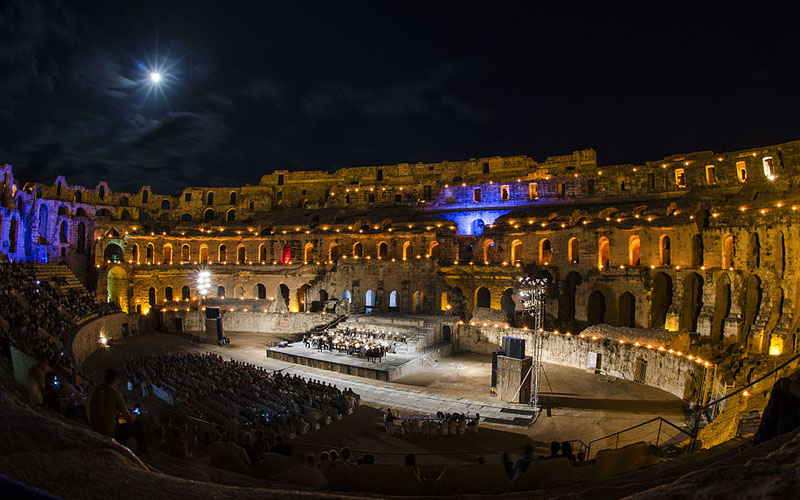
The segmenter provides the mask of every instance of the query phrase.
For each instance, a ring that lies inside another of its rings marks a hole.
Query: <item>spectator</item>
[[[123,445],[130,437],[135,439],[138,453],[147,454],[147,445],[144,433],[144,428],[141,422],[137,422],[134,416],[128,410],[121,395],[116,388],[118,377],[116,370],[108,369],[105,374],[104,383],[98,386],[93,393],[90,402],[90,422],[93,430],[108,437],[113,437]],[[124,419],[125,423],[117,423],[120,416]]]
[[[524,448],[524,456],[517,460],[514,464],[514,479],[524,474],[529,470],[530,466],[534,459],[533,454],[533,448],[532,444],[526,444]]]
[[[510,454],[504,451],[501,461],[507,475],[510,479],[514,479],[514,463],[510,459]]]
[[[576,458],[572,451],[572,447],[571,442],[567,441],[561,443],[561,451],[562,455],[568,458],[572,462],[576,461]]]
[[[414,454],[406,454],[404,461],[404,465],[411,468],[418,479],[421,479],[420,474],[420,470],[417,465],[416,458]]]
[[[557,458],[561,449],[561,443],[557,441],[552,441],[550,445],[550,455],[547,457],[539,457],[542,458]]]
[[[47,358],[43,355],[39,354],[37,363],[30,368],[28,372],[27,385],[28,394],[30,403],[34,405],[40,405],[43,403],[45,388],[45,376],[50,370],[47,363]]]

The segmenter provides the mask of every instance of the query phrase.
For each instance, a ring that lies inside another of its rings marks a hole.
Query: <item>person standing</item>
[[[90,422],[92,430],[108,437],[114,438],[123,445],[131,438],[135,439],[138,453],[147,454],[147,446],[142,423],[135,418],[126,407],[122,396],[115,387],[119,379],[115,369],[107,369],[104,378],[104,382],[97,387],[92,394],[90,402]],[[126,421],[119,424],[120,417]]]

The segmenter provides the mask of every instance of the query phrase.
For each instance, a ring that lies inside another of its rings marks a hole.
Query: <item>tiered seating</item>
[[[44,264],[35,264],[34,269],[35,275],[37,280],[53,284],[59,290],[64,293],[73,290],[83,292],[87,291],[69,267],[64,265],[48,263]]]

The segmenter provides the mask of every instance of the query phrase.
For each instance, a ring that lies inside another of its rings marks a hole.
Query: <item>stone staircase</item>
[[[63,293],[75,290],[84,292],[88,291],[78,279],[69,267],[65,265],[48,263],[44,264],[34,264],[36,279],[50,284]]]

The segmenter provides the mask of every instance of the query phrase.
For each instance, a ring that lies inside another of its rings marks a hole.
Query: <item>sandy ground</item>
[[[475,457],[485,451],[520,449],[527,442],[548,443],[552,440],[566,440],[579,439],[586,442],[660,416],[680,425],[684,422],[683,404],[680,399],[658,389],[611,377],[590,373],[577,369],[547,364],[543,384],[542,402],[546,410],[530,428],[485,425],[480,439],[472,443],[462,437],[424,438],[397,438],[386,436],[381,427],[381,411],[365,408],[356,415],[319,432],[298,439],[310,449],[326,446],[349,446],[354,450],[384,453],[392,452],[441,453],[447,450],[474,450]],[[98,351],[85,363],[84,370],[95,378],[108,366],[121,368],[123,360],[128,357],[167,350],[209,351],[264,366],[269,369],[278,369],[293,365],[266,358],[264,349],[285,338],[277,334],[259,334],[230,332],[231,346],[227,348],[189,342],[189,336],[153,333],[117,341],[111,348]],[[376,385],[409,389],[457,398],[497,403],[489,394],[490,356],[472,353],[464,353],[440,360],[437,364],[393,382],[370,381]],[[334,375],[343,381],[364,379],[302,367],[306,371]],[[647,426],[646,432],[655,432],[654,426]]]

